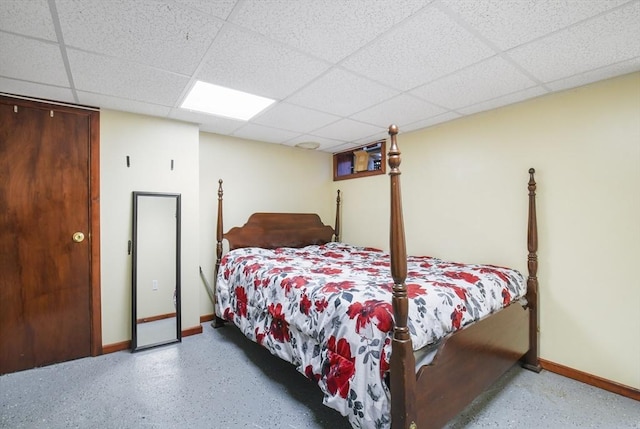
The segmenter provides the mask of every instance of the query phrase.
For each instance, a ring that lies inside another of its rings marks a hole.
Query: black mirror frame
[[[181,194],[177,193],[167,193],[132,191],[133,212],[132,233],[132,306],[131,310],[132,320],[131,351],[134,352],[173,343],[181,342],[181,252]],[[175,198],[176,202],[176,276],[175,295],[176,317],[176,334],[175,339],[160,342],[142,346],[138,346],[137,321],[137,256],[138,248],[137,244],[138,240],[138,197],[148,197]]]

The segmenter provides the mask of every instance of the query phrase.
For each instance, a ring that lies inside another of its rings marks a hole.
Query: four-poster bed
[[[389,127],[391,142],[388,159],[391,183],[390,253],[338,243],[340,195],[336,198],[336,228],[324,225],[316,214],[284,213],[254,213],[244,226],[223,233],[222,207],[223,195],[221,180],[218,191],[215,326],[221,326],[224,320],[233,321],[247,337],[269,349],[272,353],[292,363],[310,379],[316,381],[325,394],[324,403],[349,417],[353,427],[440,428],[519,360],[530,370],[539,371],[537,347],[537,237],[534,170],[529,169],[528,276],[526,283],[518,271],[489,265],[456,264],[432,258],[407,256],[406,251],[400,188],[400,154],[397,143],[397,126]],[[417,359],[415,352],[429,347],[428,360]],[[222,257],[223,239],[229,242],[229,253]]]

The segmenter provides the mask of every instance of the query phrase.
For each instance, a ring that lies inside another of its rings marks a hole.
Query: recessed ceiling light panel
[[[212,84],[201,81],[196,82],[180,107],[186,109],[197,111],[239,120],[248,120],[272,104],[275,100],[270,99]]]

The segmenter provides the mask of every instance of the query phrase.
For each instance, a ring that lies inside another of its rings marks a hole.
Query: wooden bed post
[[[415,392],[416,388],[415,361],[411,339],[408,327],[408,309],[409,301],[405,282],[407,273],[407,260],[400,183],[400,172],[399,167],[401,160],[396,138],[399,128],[395,125],[390,125],[389,132],[391,143],[388,159],[391,188],[390,245],[391,272],[394,283],[392,301],[395,321],[390,362],[391,380],[391,417],[393,429],[417,429],[416,422]]]
[[[339,242],[340,240],[340,204],[341,206],[340,190],[337,190],[336,207],[336,213],[334,230],[335,242]]]
[[[223,187],[222,189],[223,180],[219,178],[219,185],[217,193],[218,195],[217,228],[216,233],[216,261],[215,265],[213,285],[214,307],[215,305],[215,293],[217,281],[217,276],[221,261],[223,249],[223,240],[224,236],[223,229]],[[214,310],[214,320],[212,324],[214,328],[222,327],[224,324],[224,320],[215,315],[215,307]]]
[[[537,277],[538,261],[537,255],[538,245],[537,220],[536,211],[536,183],[534,177],[535,169],[530,167],[528,184],[529,198],[528,229],[527,235],[528,261],[527,296],[526,294],[527,304],[529,310],[529,350],[525,356],[523,367],[536,372],[540,372],[541,368],[538,358],[538,281]]]

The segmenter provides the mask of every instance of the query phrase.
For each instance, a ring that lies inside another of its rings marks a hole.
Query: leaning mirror
[[[181,341],[180,280],[180,216],[181,198],[180,194],[144,192],[133,192],[132,265],[132,352],[157,346]]]

